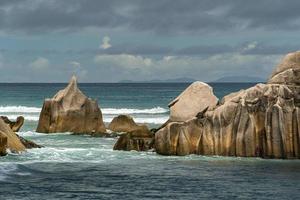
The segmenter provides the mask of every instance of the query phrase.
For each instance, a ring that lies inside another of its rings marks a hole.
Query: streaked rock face
[[[77,85],[77,81],[75,76],[73,76],[68,86],[64,89],[60,91],[51,99],[45,99],[43,107],[40,116],[39,123],[37,128],[37,132],[47,133],[64,132],[82,133],[87,134],[101,133],[105,133],[106,131],[103,121],[101,111],[98,106],[97,101],[91,99],[87,97],[78,89]]]
[[[300,65],[299,52],[287,56],[275,71],[267,84],[259,84],[246,90],[242,90],[225,96],[217,107],[188,120],[184,122],[176,122],[170,123],[165,127],[158,131],[155,136],[155,146],[157,153],[167,155],[185,155],[192,154],[233,156],[275,158],[300,158],[300,87],[297,80],[298,75],[294,73],[286,78],[287,82],[276,82],[278,75],[293,70],[298,70]]]

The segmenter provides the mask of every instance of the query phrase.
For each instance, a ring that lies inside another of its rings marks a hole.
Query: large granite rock
[[[210,86],[205,83],[198,81],[196,81],[183,91],[179,96],[169,103],[170,112],[170,116],[169,121],[177,121],[179,122],[188,120],[194,117],[200,112],[207,108],[211,109],[215,107],[216,106],[218,102],[218,98],[213,94],[213,90]]]
[[[97,101],[91,99],[87,97],[78,89],[77,85],[77,81],[75,76],[73,76],[70,81],[70,82],[66,88],[60,91],[51,99],[45,99],[42,110],[40,114],[39,123],[38,122],[37,132],[46,133],[65,132],[69,132],[87,134],[105,133],[106,131],[103,121],[101,111],[98,106]]]
[[[5,155],[6,153],[6,149],[8,149],[13,152],[20,152],[25,150],[26,148],[20,140],[18,136],[12,131],[8,124],[6,124],[0,117],[0,153],[1,155]]]
[[[146,125],[140,125],[136,124],[131,116],[125,115],[120,115],[116,117],[115,117],[110,124],[109,123],[108,129],[115,132],[124,132],[118,139],[118,140],[114,146],[113,150],[122,150],[129,151],[133,150],[140,151],[145,151],[151,149],[153,146],[154,135],[151,132]]]
[[[268,83],[278,84],[295,85],[300,85],[300,50],[296,52],[290,53],[286,55],[280,63],[275,69],[272,74],[270,79],[269,79]]]
[[[300,158],[300,87],[297,80],[298,74],[293,73],[286,77],[285,82],[275,81],[278,75],[291,70],[294,71],[298,70],[300,63],[299,52],[286,56],[273,74],[267,84],[258,84],[251,88],[227,95],[220,101],[220,105],[211,110],[201,112],[195,117],[183,122],[174,122],[159,130],[155,136],[155,146],[157,153],[167,155],[185,155],[190,154],[213,155],[232,156],[274,158]]]

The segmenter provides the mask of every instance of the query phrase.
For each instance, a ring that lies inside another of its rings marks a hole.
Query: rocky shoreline
[[[287,55],[275,69],[270,78],[266,84],[258,84],[250,88],[226,95],[220,100],[214,95],[212,87],[205,83],[197,81],[192,84],[177,97],[169,103],[170,113],[169,119],[160,128],[151,130],[145,125],[135,123],[134,119],[127,115],[121,115],[113,119],[106,129],[104,124],[101,110],[96,101],[89,98],[82,93],[78,87],[76,77],[72,77],[67,87],[56,94],[53,98],[45,100],[40,116],[37,131],[42,133],[71,132],[76,135],[87,134],[91,136],[110,137],[119,137],[114,146],[114,150],[137,151],[154,151],[162,155],[175,155],[182,156],[191,154],[248,157],[295,159],[300,159],[300,52],[295,52]],[[21,116],[16,122],[12,122],[3,116],[0,120],[0,154],[5,156],[7,147],[16,152],[23,151],[27,148],[42,147],[20,137],[16,133],[25,121]]]

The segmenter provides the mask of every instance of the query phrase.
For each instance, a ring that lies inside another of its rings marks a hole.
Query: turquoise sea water
[[[131,152],[113,151],[112,148],[117,139],[111,138],[94,138],[87,136],[74,136],[67,133],[59,133],[50,135],[37,133],[35,131],[39,114],[44,98],[52,97],[59,89],[63,89],[66,84],[0,84],[0,115],[5,115],[14,120],[19,115],[23,115],[26,121],[19,134],[25,137],[45,146],[45,148],[29,150],[21,154],[10,154],[4,157],[0,157],[0,199],[145,199],[300,199],[300,160],[266,160],[255,158],[210,157],[193,155],[181,157],[168,156],[160,156],[153,152]],[[168,111],[167,104],[189,85],[185,83],[154,83],[123,84],[78,84],[84,93],[93,98],[97,99],[103,113],[104,120],[107,124],[115,116],[119,114],[131,114],[137,122],[147,124],[151,127],[157,127],[168,118]],[[255,85],[250,83],[228,83],[224,84],[213,83],[214,92],[220,98],[226,94]]]

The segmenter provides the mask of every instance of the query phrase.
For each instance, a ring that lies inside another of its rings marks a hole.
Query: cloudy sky
[[[115,82],[121,80],[132,80],[139,81],[155,79],[169,79],[187,77],[204,81],[212,81],[225,76],[251,76],[267,78],[276,64],[284,54],[300,49],[300,0],[256,0],[251,1],[227,0],[131,0],[0,0],[0,82],[66,82],[72,74],[76,73],[81,82]]]

